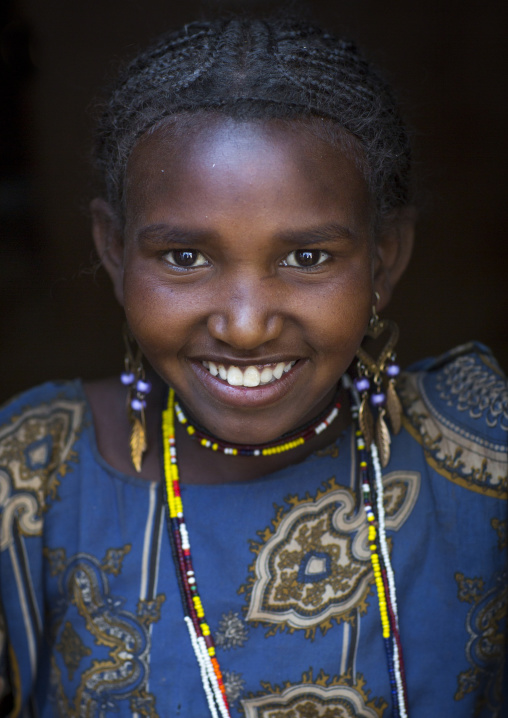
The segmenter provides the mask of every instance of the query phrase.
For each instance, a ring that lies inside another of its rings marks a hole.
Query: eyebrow
[[[191,246],[197,242],[214,239],[216,237],[215,233],[205,230],[193,230],[181,227],[176,227],[163,224],[153,224],[142,228],[136,234],[137,241],[146,241],[160,244],[177,243]]]
[[[354,239],[356,235],[353,231],[346,226],[339,223],[332,222],[324,225],[295,230],[285,231],[277,234],[277,238],[285,242],[306,246],[325,241],[332,241],[338,239]]]
[[[163,224],[154,224],[141,228],[136,235],[137,241],[147,241],[153,243],[165,245],[169,243],[181,244],[191,246],[198,242],[211,241],[218,238],[217,234],[208,230],[191,229]],[[355,233],[346,226],[339,223],[332,222],[324,225],[295,230],[287,230],[276,234],[276,239],[293,245],[306,246],[322,242],[327,242],[339,239],[355,239]]]

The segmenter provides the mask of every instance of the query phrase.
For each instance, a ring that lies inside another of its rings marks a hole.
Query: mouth
[[[230,386],[252,388],[271,384],[280,380],[283,375],[288,373],[296,363],[296,360],[292,361],[263,364],[253,364],[242,367],[233,364],[219,363],[204,360],[199,363],[214,377],[217,377]]]

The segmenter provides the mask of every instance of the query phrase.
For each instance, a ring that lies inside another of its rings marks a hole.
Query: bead
[[[400,373],[400,366],[396,364],[391,364],[386,367],[386,374],[390,377],[395,377],[399,375]]]
[[[140,411],[146,407],[146,401],[142,399],[136,397],[132,399],[130,403],[131,407],[134,411]]]
[[[337,401],[326,417],[316,420],[315,424],[305,428],[302,435],[293,437],[286,441],[257,449],[252,447],[234,446],[229,446],[214,440],[199,429],[189,424],[180,406],[175,401],[174,410],[178,420],[182,425],[187,423],[187,432],[199,440],[201,446],[216,451],[220,451],[227,455],[238,456],[270,456],[288,451],[304,444],[307,439],[319,434],[327,428],[335,419],[339,413],[341,404]]]
[[[386,402],[386,395],[382,392],[377,392],[373,394],[372,394],[370,398],[371,404],[374,406],[379,406]]]
[[[168,410],[163,415],[165,485],[167,490],[170,520],[168,527],[173,535],[175,552],[175,567],[182,585],[182,599],[186,622],[194,651],[200,668],[203,686],[211,714],[224,718],[230,716],[223,678],[215,653],[214,643],[198,591],[191,560],[189,538],[183,515],[183,507],[180,491],[176,450],[174,438],[174,394],[171,389],[168,402]],[[366,452],[362,434],[357,430],[357,459],[360,470],[360,484],[368,529],[368,540],[373,578],[376,588],[381,628],[385,649],[395,716],[399,718],[407,718],[407,699],[403,679],[404,671],[397,629],[398,625],[396,599],[393,585],[393,574],[386,542],[382,473],[375,443]],[[227,446],[212,441],[193,427],[187,426],[189,434],[196,434],[202,445],[208,448],[217,447],[227,455],[271,455],[284,452],[304,443],[305,439],[317,433],[316,428],[326,423],[326,419],[314,425],[312,431],[306,430],[303,436],[294,437],[269,447],[260,448]],[[371,481],[375,481],[374,506],[370,503]],[[175,407],[175,413],[179,421],[183,422]],[[381,391],[374,395],[384,397]]]
[[[136,387],[137,391],[141,393],[146,394],[150,393],[152,386],[151,382],[147,380],[139,379],[136,383]]]
[[[358,392],[362,393],[369,390],[370,386],[370,380],[366,377],[359,377],[354,380],[354,382],[355,386]]]
[[[123,372],[120,376],[121,383],[125,386],[129,386],[133,384],[135,379],[134,373],[130,372]]]

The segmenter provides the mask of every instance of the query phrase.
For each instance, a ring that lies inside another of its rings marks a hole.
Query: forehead
[[[174,125],[164,126],[145,136],[136,145],[128,163],[125,188],[127,219],[153,212],[155,206],[164,204],[178,214],[209,217],[227,205],[257,217],[261,214],[292,214],[297,222],[299,214],[319,220],[339,207],[346,210],[354,224],[370,223],[371,205],[367,184],[353,151],[338,139],[341,135],[337,132],[333,142],[316,130],[315,123],[293,122],[277,120],[259,121],[244,121],[212,115]]]

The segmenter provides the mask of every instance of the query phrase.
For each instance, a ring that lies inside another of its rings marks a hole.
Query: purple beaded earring
[[[136,471],[140,473],[143,456],[147,449],[145,412],[146,404],[146,395],[151,391],[152,385],[145,377],[145,373],[142,361],[142,354],[126,324],[123,333],[126,352],[124,362],[125,366],[120,378],[123,385],[128,388],[127,403],[127,414],[131,428],[130,443],[130,450],[132,462]]]
[[[396,363],[396,355],[394,349],[399,337],[399,328],[392,320],[380,320],[374,304],[366,336],[376,339],[386,332],[388,336],[376,359],[361,346],[356,353],[358,360],[357,366],[358,374],[354,384],[361,397],[359,423],[368,449],[374,440],[377,447],[382,467],[386,467],[389,461],[391,438],[385,419],[388,415],[393,433],[398,434],[401,428],[402,408],[396,389],[396,378],[400,372],[400,368]],[[376,292],[376,303],[380,297]]]

